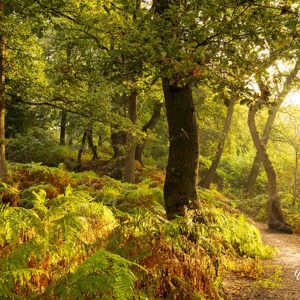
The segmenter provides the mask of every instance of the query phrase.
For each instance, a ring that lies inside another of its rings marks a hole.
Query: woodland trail
[[[264,242],[269,245],[277,248],[281,252],[270,259],[264,261],[265,269],[272,269],[277,268],[281,269],[280,279],[281,283],[280,285],[272,288],[258,287],[254,285],[254,281],[244,279],[236,278],[232,276],[226,280],[224,286],[229,299],[236,300],[260,300],[264,299],[281,300],[300,300],[300,275],[296,278],[295,272],[300,269],[300,235],[293,234],[292,235],[268,231],[267,225],[260,223],[256,223],[257,227],[260,229]]]

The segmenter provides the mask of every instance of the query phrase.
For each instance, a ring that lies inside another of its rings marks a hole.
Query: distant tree
[[[272,130],[275,119],[280,108],[287,95],[293,87],[294,83],[297,78],[298,72],[299,74],[300,62],[298,58],[295,64],[291,71],[287,75],[282,84],[281,81],[279,85],[276,89],[277,93],[274,105],[269,109],[268,117],[264,127],[264,128],[261,140],[266,148]],[[248,179],[246,185],[246,192],[248,196],[253,196],[255,189],[255,184],[257,176],[258,176],[261,163],[260,157],[258,153],[256,153]],[[284,77],[283,75],[280,76]]]

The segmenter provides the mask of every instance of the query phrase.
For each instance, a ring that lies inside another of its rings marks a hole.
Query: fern
[[[50,287],[46,294],[52,296],[58,297],[61,299],[112,299],[120,300],[131,299],[135,296],[134,283],[136,279],[134,273],[129,269],[132,267],[137,267],[137,265],[119,256],[104,250],[99,250],[78,267],[77,270],[58,285]]]
[[[93,198],[83,192],[75,192],[69,187],[64,194],[52,200],[52,205],[48,208],[49,201],[44,191],[33,192],[33,207],[29,209],[18,207],[8,207],[1,204],[0,211],[0,245],[6,249],[0,258],[0,285],[4,286],[2,297],[14,298],[25,293],[40,294],[45,287],[37,280],[32,283],[34,278],[38,278],[42,275],[48,277],[55,269],[55,275],[51,275],[51,280],[57,280],[72,270],[74,270],[95,246],[105,240],[110,233],[118,225],[111,211],[100,203],[93,202]],[[15,292],[16,286],[18,293]]]

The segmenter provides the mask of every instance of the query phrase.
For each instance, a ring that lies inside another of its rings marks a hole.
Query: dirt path
[[[281,300],[300,300],[300,274],[297,279],[295,275],[296,270],[300,270],[300,235],[292,235],[270,232],[265,224],[259,224],[256,225],[261,231],[264,242],[279,249],[280,253],[270,260],[265,260],[265,265],[272,265],[274,266],[279,265],[282,271],[281,274],[281,286],[273,288],[254,287],[252,281],[237,278],[233,278],[225,283],[225,289],[228,295],[228,298],[234,300],[253,300],[257,299],[260,300],[264,299]]]

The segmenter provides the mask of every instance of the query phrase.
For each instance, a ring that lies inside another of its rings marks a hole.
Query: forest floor
[[[261,232],[263,241],[267,244],[278,249],[280,252],[271,259],[266,260],[263,262],[265,271],[266,279],[258,280],[258,281],[241,278],[232,274],[226,278],[224,285],[228,299],[237,300],[259,300],[263,299],[282,300],[300,300],[300,275],[294,274],[298,271],[300,274],[300,236],[295,234],[291,235],[274,232],[268,230],[267,225],[260,223],[256,223]]]

